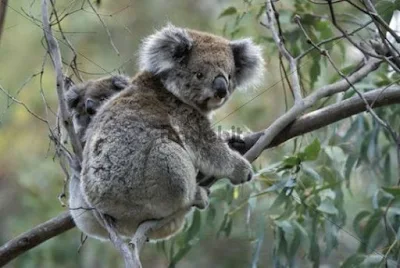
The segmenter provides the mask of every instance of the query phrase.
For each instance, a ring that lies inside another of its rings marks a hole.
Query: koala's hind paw
[[[242,159],[237,166],[236,166],[231,179],[232,184],[239,184],[247,182],[251,180],[253,176],[253,171],[251,166],[250,163],[243,159]]]
[[[209,204],[208,200],[208,196],[210,192],[210,190],[204,187],[198,186],[197,189],[194,202],[193,201],[193,206],[197,207],[199,209],[205,209],[208,205]]]

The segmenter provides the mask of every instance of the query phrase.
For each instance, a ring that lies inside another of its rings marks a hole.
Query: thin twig
[[[92,4],[90,0],[87,1],[87,2],[93,11],[97,16],[99,20],[103,26],[107,34],[111,44],[117,55],[119,56],[120,54],[114,43],[110,32],[107,26]]]
[[[47,42],[48,47],[48,51],[51,57],[54,67],[56,74],[56,85],[60,112],[60,116],[65,127],[66,128],[71,141],[71,145],[76,156],[80,163],[82,160],[82,147],[78,138],[73,128],[71,118],[68,112],[64,96],[64,76],[62,70],[62,65],[61,56],[57,40],[55,39],[51,30],[48,14],[48,9],[47,0],[42,0],[42,17],[44,34]]]
[[[24,102],[20,101],[11,95],[0,85],[0,90],[10,99],[14,102],[24,107],[26,111],[30,113],[33,116],[43,122],[47,124],[48,122],[48,121],[35,113],[27,106]]]
[[[283,41],[280,36],[278,29],[274,25],[278,23],[275,13],[271,0],[266,0],[266,10],[267,24],[264,25],[271,30],[272,36],[278,48],[280,53],[284,56],[289,63],[290,72],[292,80],[291,87],[294,97],[295,103],[301,102],[302,100],[301,90],[300,83],[297,66],[297,61],[286,48]]]

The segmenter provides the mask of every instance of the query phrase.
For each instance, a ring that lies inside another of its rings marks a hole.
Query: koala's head
[[[216,109],[224,104],[237,87],[243,88],[257,84],[262,76],[264,67],[261,48],[248,39],[230,41],[221,37],[202,32],[177,27],[169,25],[144,40],[139,55],[139,62],[141,71],[148,71],[161,78],[166,88],[183,101],[205,113]]]
[[[130,82],[127,77],[120,75],[116,75],[96,80],[90,80],[84,83],[78,84],[73,86],[66,91],[65,96],[67,103],[67,105],[73,119],[74,126],[78,134],[83,131],[84,131],[89,124],[92,118],[103,103],[108,99],[128,86]]]

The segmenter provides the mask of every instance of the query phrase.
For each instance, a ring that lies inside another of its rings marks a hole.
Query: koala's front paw
[[[210,193],[210,190],[204,187],[198,186],[197,189],[194,202],[193,201],[193,206],[197,207],[199,209],[204,209],[208,206],[209,202],[208,201],[208,197]]]
[[[233,173],[231,178],[230,179],[233,185],[234,184],[239,184],[247,182],[251,180],[253,176],[253,171],[251,166],[249,162],[243,158],[240,158],[236,165]]]
[[[231,137],[230,138],[225,140],[230,148],[238,152],[242,155],[243,155],[246,153],[247,149],[245,141],[239,136],[236,135]]]

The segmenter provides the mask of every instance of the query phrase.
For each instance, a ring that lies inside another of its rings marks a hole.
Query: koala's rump
[[[170,124],[168,115],[161,105],[155,107],[144,101],[132,99],[118,100],[102,110],[93,123],[90,137],[85,149],[86,158],[83,163],[82,182],[82,188],[88,202],[97,209],[116,218],[117,220],[130,222],[130,229],[134,228],[134,222],[139,223],[146,220],[162,218],[171,214],[193,201],[195,188],[195,169],[186,151],[180,143],[179,138]]]

